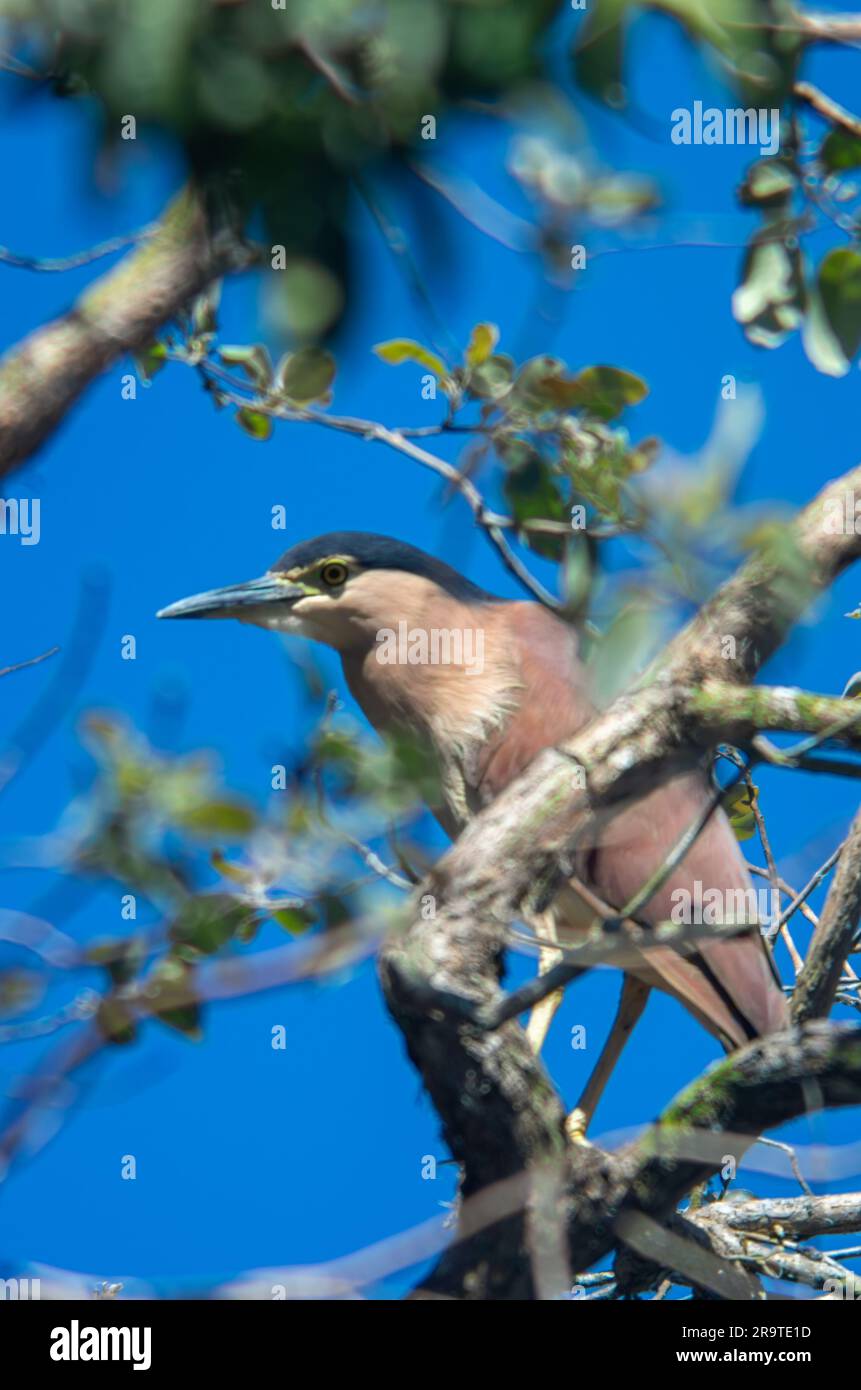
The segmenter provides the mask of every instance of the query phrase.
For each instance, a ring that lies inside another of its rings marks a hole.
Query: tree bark
[[[252,255],[228,229],[212,230],[200,191],[189,185],[171,203],[153,234],[113,269],[90,286],[66,314],[38,329],[0,359],[0,478],[25,462],[48,438],[89,384],[123,354],[147,345],[159,327],[170,320],[213,279],[250,263]]]

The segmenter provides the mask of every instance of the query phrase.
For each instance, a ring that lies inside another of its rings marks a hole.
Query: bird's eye
[[[346,580],[348,576],[348,570],[346,565],[339,561],[333,561],[324,565],[321,571],[321,577],[325,585],[329,587],[336,587],[342,585]]]

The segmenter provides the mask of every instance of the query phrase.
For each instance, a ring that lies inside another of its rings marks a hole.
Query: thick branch
[[[727,741],[743,746],[751,744],[758,733],[765,732],[805,733],[815,736],[817,744],[832,738],[861,751],[861,703],[839,697],[812,694],[794,687],[740,686],[709,680],[700,688],[690,690],[687,710],[695,725],[690,731],[697,740],[705,742]],[[781,754],[775,748],[773,757],[776,762],[780,756],[791,767],[799,750],[788,750]]]
[[[248,262],[249,255],[228,232],[212,235],[200,196],[189,187],[168,208],[159,227],[144,244],[88,289],[68,313],[39,329],[5,355],[0,364],[0,477],[22,463],[42,445],[91,381],[120,356],[147,343],[159,327],[172,318],[213,279]]]
[[[714,1202],[698,1211],[695,1219],[703,1223],[721,1224],[743,1233],[760,1233],[782,1239],[808,1238],[821,1235],[857,1232],[861,1230],[861,1196],[857,1193],[775,1199]]]
[[[800,1023],[812,1018],[825,1016],[829,1011],[861,918],[861,812],[854,821],[842,850],[837,869],[803,969],[797,981],[792,1000],[793,1019]]]
[[[566,1224],[571,1269],[587,1269],[622,1243],[642,1253],[655,1221],[666,1221],[687,1191],[719,1170],[731,1156],[738,1162],[757,1134],[822,1107],[861,1104],[861,1026],[814,1023],[799,1031],[762,1037],[709,1070],[678,1097],[638,1142],[614,1156],[594,1147],[575,1146],[569,1150],[567,1178],[555,1217]],[[528,1211],[518,1226],[510,1219],[452,1247],[427,1278],[422,1291],[450,1297],[527,1297],[531,1288],[527,1256],[530,1215]],[[472,1079],[472,1109],[478,1104],[477,1077]]]

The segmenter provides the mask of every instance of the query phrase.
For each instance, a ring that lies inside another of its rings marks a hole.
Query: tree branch
[[[821,1235],[861,1231],[861,1196],[857,1193],[840,1194],[777,1199],[773,1198],[744,1201],[724,1201],[714,1202],[700,1209],[695,1219],[703,1223],[721,1224],[740,1232],[766,1234],[782,1239],[808,1238]]]
[[[861,918],[861,812],[855,819],[842,849],[834,879],[829,891],[804,967],[795,986],[792,1003],[792,1017],[798,1024],[812,1018],[826,1016],[830,1009]]]
[[[228,230],[212,231],[199,192],[190,186],[171,203],[158,227],[142,246],[89,288],[68,313],[37,330],[0,359],[0,478],[25,461],[41,446],[92,380],[120,356],[146,344],[159,326],[174,317],[212,279],[250,263],[252,256]]]

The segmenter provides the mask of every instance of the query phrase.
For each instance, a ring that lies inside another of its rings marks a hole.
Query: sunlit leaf
[[[293,937],[300,936],[309,930],[314,920],[314,915],[309,910],[302,908],[285,908],[274,911],[271,915],[273,920]]]
[[[783,203],[791,197],[796,187],[796,178],[788,164],[779,158],[767,158],[755,162],[748,170],[744,181],[739,190],[739,199],[742,204],[749,206],[770,206]]]
[[[155,341],[145,347],[138,350],[133,356],[134,363],[140,377],[144,384],[148,385],[156,374],[164,368],[167,363],[167,346],[163,343]]]
[[[661,201],[659,190],[652,180],[641,175],[625,174],[615,174],[595,179],[587,188],[587,202],[589,214],[598,225],[609,227],[621,226],[646,212],[659,206]]]
[[[753,808],[758,800],[758,788],[743,784],[731,788],[722,799],[723,808],[737,839],[743,841],[751,838],[756,832],[756,820]]]
[[[802,255],[795,239],[786,242],[777,226],[769,224],[752,239],[747,249],[742,268],[741,281],[732,298],[733,314],[744,325],[746,336],[759,347],[776,348],[802,323],[806,301]],[[792,224],[782,223],[786,238],[792,238]]]
[[[596,366],[584,369],[574,379],[570,395],[577,408],[604,420],[614,419],[628,406],[638,404],[648,393],[648,386],[640,377],[628,371],[609,366]]]
[[[487,323],[479,323],[473,329],[466,352],[465,361],[468,368],[478,367],[490,357],[495,347],[499,337],[499,331],[495,324]]]
[[[267,348],[259,343],[252,345],[227,345],[219,347],[218,352],[222,361],[227,365],[240,367],[258,388],[265,389],[272,380],[272,365]]]
[[[191,808],[178,814],[176,818],[177,824],[184,829],[203,836],[214,835],[226,835],[245,836],[255,828],[256,818],[252,808],[236,800],[222,799],[207,802]]]
[[[446,365],[437,355],[414,340],[408,339],[394,339],[375,345],[373,350],[380,359],[391,365],[400,365],[409,361],[425,367],[441,379],[447,375]]]
[[[268,415],[247,407],[241,407],[236,414],[236,419],[241,428],[254,439],[260,441],[267,441],[271,436],[274,428],[272,418]]]
[[[256,882],[258,876],[250,869],[242,865],[235,864],[227,860],[221,851],[215,849],[210,856],[210,861],[213,867],[224,877],[246,886],[250,885]]]

